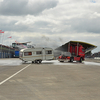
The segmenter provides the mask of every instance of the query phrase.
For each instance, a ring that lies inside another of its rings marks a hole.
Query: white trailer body
[[[37,63],[37,62],[41,63],[42,60],[50,60],[54,59],[54,55],[53,50],[52,48],[28,48],[20,50],[20,57],[19,58],[23,61],[25,62],[30,61]]]

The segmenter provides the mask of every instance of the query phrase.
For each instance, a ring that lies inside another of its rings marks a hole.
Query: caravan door
[[[52,49],[47,49],[45,50],[46,54],[46,60],[52,60],[54,58],[53,51]]]

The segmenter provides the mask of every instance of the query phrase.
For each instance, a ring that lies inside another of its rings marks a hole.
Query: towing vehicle
[[[60,62],[71,61],[69,62],[77,61],[81,63],[81,62],[85,60],[85,53],[86,53],[92,50],[98,46],[96,46],[85,42],[77,41],[69,41],[69,42],[57,48],[56,50],[61,50],[63,52],[58,58],[58,59]]]

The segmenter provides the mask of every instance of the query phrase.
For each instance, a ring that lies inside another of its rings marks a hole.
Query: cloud
[[[14,15],[12,16],[19,15],[25,15],[29,14],[32,15],[36,15],[42,12],[43,10],[52,8],[57,6],[58,1],[56,0],[35,0],[37,1],[29,0],[15,0],[17,1],[11,0],[2,0],[4,1],[0,2],[0,14],[3,15]]]
[[[88,18],[77,18],[79,19],[76,18],[71,20],[75,23],[72,23],[71,25],[73,30],[77,31],[78,33],[83,32],[96,33],[100,34],[100,27],[99,29],[100,23],[100,18],[92,18],[94,19]]]
[[[92,3],[96,3],[96,1],[95,0],[91,0]]]
[[[82,41],[91,43],[98,46],[98,50],[100,49],[99,45],[100,39],[99,40],[100,34],[100,27],[99,29],[100,23],[100,2],[99,0],[95,0],[96,2],[97,3],[92,3],[91,0],[57,0],[15,0],[17,1],[11,0],[2,0],[4,1],[0,1],[0,28],[4,31],[5,31],[5,39],[4,43],[9,45],[9,41],[10,40],[6,39],[7,36],[12,36],[11,42],[15,42],[15,40],[22,42],[32,41],[33,43],[34,44],[38,46],[46,46],[55,48],[58,46],[60,46],[65,43],[71,40]]]
[[[1,29],[3,29],[8,31],[25,32],[23,31],[32,32],[40,32],[41,34],[46,33],[51,34],[55,34],[62,33],[62,34],[71,32],[75,32],[79,33],[81,32],[98,33],[99,35],[100,31],[99,26],[100,26],[100,22],[99,17],[100,19],[99,7],[99,3],[98,6],[89,4],[86,4],[87,1],[81,1],[75,0],[74,3],[71,0],[69,5],[68,1],[69,2],[68,0],[66,1],[59,1],[58,5],[54,8],[50,9],[47,9],[43,10],[41,14],[37,15],[38,16],[31,15],[21,16],[23,15],[17,16],[2,16],[1,21],[0,19],[1,25]],[[52,5],[56,1],[48,0],[48,2],[43,0],[39,2],[38,1],[36,2],[32,0],[29,0],[29,2],[26,0],[17,0],[16,3],[12,0],[13,3],[12,4],[16,4],[15,7],[15,8],[18,7],[19,2],[20,4],[19,6],[22,4],[26,7],[30,5],[30,7],[28,8],[34,9],[33,5],[34,3],[37,7],[38,3],[40,6],[38,7],[42,8],[40,7],[44,8],[40,5],[46,4],[45,7],[48,6],[48,8],[50,8],[49,2],[51,2]],[[11,3],[11,0],[10,0],[8,4],[6,1],[7,5],[7,8],[9,8],[9,6]],[[78,4],[83,3],[81,6]],[[24,12],[25,11],[22,11],[22,15]],[[4,2],[7,0],[2,1]],[[36,12],[38,13],[37,9]],[[20,8],[21,7],[17,8],[20,9]],[[28,11],[26,10],[25,10],[26,12]],[[15,14],[15,13],[16,12],[12,13]],[[22,3],[20,3],[21,1]],[[20,11],[19,9],[18,11]]]

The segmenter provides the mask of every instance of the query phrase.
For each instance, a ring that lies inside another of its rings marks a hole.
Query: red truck
[[[61,54],[58,58],[59,61],[62,62],[67,61],[74,62],[72,61],[77,61],[81,63],[84,59],[85,57],[85,53],[92,50],[92,49],[96,48],[96,46],[88,43],[76,41],[71,41],[69,42],[64,45],[63,45],[57,49],[60,49],[68,54]]]

